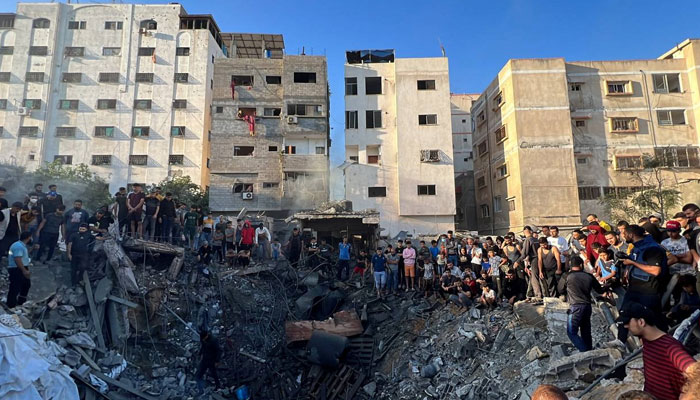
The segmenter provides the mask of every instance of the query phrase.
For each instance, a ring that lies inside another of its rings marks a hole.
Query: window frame
[[[296,70],[293,74],[293,83],[305,84],[309,83],[313,84],[317,83],[317,73],[315,72],[296,72]],[[307,79],[302,79],[302,78],[306,78]]]
[[[639,133],[639,122],[637,117],[610,117],[609,122],[609,128],[611,133]],[[634,126],[630,129],[615,129],[616,123],[623,123],[621,122],[626,121]]]
[[[264,107],[263,110],[263,114],[262,116],[266,118],[281,118],[281,107]]]
[[[79,109],[79,107],[80,101],[76,99],[60,99],[58,102],[58,110],[75,111]]]
[[[377,77],[368,76],[366,77],[365,78],[365,95],[382,95],[383,93],[383,83],[382,78],[381,76]],[[372,83],[370,86],[370,82],[374,82],[376,81],[380,82],[379,83],[378,89],[378,93],[375,87],[376,83]],[[374,88],[371,93],[370,91],[370,87]]]
[[[72,165],[73,157],[73,155],[54,155],[54,162],[59,161],[61,165]]]
[[[436,90],[436,83],[435,79],[424,79],[420,80],[417,80],[417,90],[420,91],[432,90]]]
[[[265,80],[266,80],[266,84],[271,85],[281,85],[282,83],[282,77],[278,75],[266,75]]]
[[[104,30],[115,30],[113,31],[119,30],[123,30],[123,22],[121,21],[105,21]]]
[[[605,80],[605,92],[607,96],[630,96],[634,95],[633,84],[632,80]],[[613,91],[610,90],[612,86],[621,86],[623,88],[623,92]]]
[[[56,128],[55,136],[57,137],[64,138],[75,138],[76,136],[76,127],[72,126],[61,126]]]
[[[670,126],[687,125],[686,113],[686,109],[666,109],[662,110],[656,110],[658,124],[661,126]],[[674,113],[680,113],[682,117],[682,122],[677,122],[674,118]],[[661,113],[666,113],[667,119],[662,119]]]
[[[45,77],[45,73],[43,72],[27,72],[25,75],[25,82],[40,83],[44,83]]]
[[[98,75],[98,82],[101,83],[117,83],[117,85],[120,81],[120,77],[121,77],[119,72],[100,72]],[[117,79],[113,79],[111,78],[116,78]]]
[[[345,129],[359,129],[359,112],[356,110],[346,110],[345,113]]]
[[[643,161],[641,155],[615,155],[615,170],[623,170],[621,171],[630,170],[639,170],[643,168]],[[639,164],[630,166],[628,160],[637,160],[639,161],[632,164]],[[624,163],[626,165],[621,165],[621,160],[625,160]]]
[[[191,48],[189,47],[176,47],[176,56],[190,56],[191,54]]]
[[[156,48],[154,47],[139,47],[137,52],[138,56],[143,57],[152,57],[155,53]]]
[[[242,145],[238,145],[238,146],[234,145],[233,150],[233,157],[255,157],[255,146]],[[247,148],[253,149],[249,152],[251,153],[243,154],[236,154],[238,150],[239,153],[244,148],[249,149]]]
[[[121,47],[103,47],[102,50],[102,56],[111,57],[120,57],[121,55]]]
[[[29,48],[28,55],[31,56],[48,56],[48,46],[30,46]]]
[[[32,21],[32,29],[49,29],[50,27],[50,20],[45,18],[37,18]]]
[[[358,93],[358,84],[357,77],[346,77],[345,80],[345,94],[346,96],[350,96],[357,95]]]
[[[232,82],[234,86],[250,86],[250,87],[254,86],[254,75],[231,75],[231,82]]]
[[[509,172],[507,163],[504,163],[497,166],[496,170],[497,176],[499,180],[505,179],[509,176]]]
[[[170,154],[168,160],[168,165],[171,165],[180,166],[184,165],[184,154]]]
[[[489,218],[491,217],[489,205],[487,204],[482,204],[480,205],[481,213],[481,217],[484,218]]]
[[[498,128],[494,131],[494,135],[496,142],[496,144],[499,144],[503,142],[508,138],[506,126],[505,123]]]
[[[68,28],[66,29],[73,30],[85,30],[86,28],[86,21],[82,20],[71,20],[73,21],[68,21]]]
[[[153,103],[151,99],[135,99],[134,102],[133,109],[136,110],[150,110],[152,109],[152,105]]]
[[[436,185],[434,184],[425,184],[423,185],[417,185],[417,195],[420,196],[436,196]],[[420,193],[423,191],[425,193]]]
[[[175,73],[174,76],[174,82],[177,83],[189,83],[189,73]]]
[[[150,127],[148,126],[133,126],[131,130],[131,138],[149,137],[150,135]],[[137,131],[138,129],[139,133],[137,135]]]
[[[128,165],[131,166],[148,166],[148,162],[149,158],[147,154],[146,155],[138,154],[130,154],[128,160]]]
[[[603,192],[599,186],[578,186],[577,191],[578,189],[578,195],[579,201],[598,201],[601,197]]]
[[[368,186],[367,189],[367,197],[370,198],[383,198],[387,197],[386,190],[386,186]]]
[[[96,105],[96,109],[99,110],[105,110],[116,109],[117,103],[117,99],[98,99]]]
[[[652,78],[653,92],[658,94],[683,93],[681,78],[680,77],[680,73],[658,73],[656,74],[652,73]],[[670,76],[675,76],[677,80],[677,90],[672,90],[668,78]],[[661,78],[661,83],[663,84],[663,88],[659,89],[657,78]]]
[[[102,137],[100,138],[109,137],[114,137],[115,126],[95,126],[94,129],[94,134],[93,132],[94,137]],[[109,133],[110,131],[111,129],[111,133]]]
[[[170,135],[172,137],[185,137],[186,133],[186,126],[171,126]]]
[[[174,99],[172,103],[172,108],[175,109],[181,110],[183,109],[187,109],[188,105],[188,103],[186,99]]]
[[[108,154],[93,154],[91,157],[91,165],[94,166],[111,166],[112,164],[112,155]]]
[[[382,129],[382,110],[366,110],[366,129]],[[377,114],[379,117],[379,125],[376,124],[377,120]]]
[[[85,55],[85,48],[83,47],[69,46],[64,48],[64,56],[67,57],[84,57]]]
[[[137,83],[154,83],[155,75],[154,73],[136,73],[134,78],[134,82]]]
[[[42,103],[42,99],[23,99],[22,103],[22,107],[28,108],[34,110],[41,110]],[[28,102],[30,102],[30,105],[28,105]]]
[[[82,76],[83,74],[79,72],[63,72],[62,74],[61,81],[64,83],[81,83],[82,81]],[[75,79],[77,76],[77,80]]]
[[[438,125],[438,123],[437,114],[419,114],[418,117],[418,125],[421,126],[433,126]]]

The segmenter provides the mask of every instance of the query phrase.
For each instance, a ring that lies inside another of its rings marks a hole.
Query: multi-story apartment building
[[[471,108],[475,126],[474,141],[478,226],[479,232],[498,233],[520,229],[525,225],[558,225],[564,227],[580,226],[582,220],[590,212],[601,214],[605,211],[600,198],[606,194],[634,190],[640,185],[629,172],[639,170],[645,155],[655,156],[664,162],[662,174],[666,184],[681,190],[684,201],[696,202],[700,194],[699,118],[700,114],[700,40],[686,40],[657,59],[645,60],[567,62],[563,59],[514,59],[509,61]]]
[[[478,98],[479,94],[451,94],[452,132],[456,203],[455,225],[458,230],[476,230],[476,203],[474,181],[474,168],[473,155],[471,109],[472,103]]]
[[[345,125],[346,161],[344,168],[346,199],[351,200],[355,209],[375,209],[379,211],[382,234],[393,237],[404,231],[412,235],[443,232],[454,228],[455,198],[448,58],[394,58],[394,50],[347,51],[345,70]]]
[[[111,191],[131,183],[155,183],[172,176],[189,175],[195,183],[207,185],[208,134],[214,59],[224,55],[222,38],[212,17],[208,15],[188,15],[181,5],[24,3],[18,3],[16,13],[0,15],[0,161],[35,169],[44,163],[60,160],[65,164],[85,164],[109,182]]]
[[[270,216],[284,217],[294,210],[313,208],[329,198],[329,107],[326,58],[322,56],[285,55],[282,35],[241,34],[224,34],[224,41],[229,49],[229,58],[216,59],[215,65],[211,144],[211,169],[210,206],[215,212],[236,213],[245,208],[250,211],[264,211]]]

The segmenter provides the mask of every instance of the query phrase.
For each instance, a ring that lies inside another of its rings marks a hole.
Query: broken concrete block
[[[598,349],[576,354],[558,359],[551,362],[544,378],[543,382],[547,383],[567,381],[571,380],[576,381],[580,379],[583,380],[585,376],[598,375],[614,365],[616,361],[621,359],[622,355],[619,350],[606,348],[607,349]]]
[[[643,384],[617,383],[609,383],[605,386],[603,383],[610,380],[603,380],[601,383],[588,393],[580,398],[580,400],[588,400],[607,399],[616,400],[624,393],[635,390],[643,390]]]
[[[95,349],[96,345],[92,338],[85,332],[81,332],[70,336],[65,339],[70,344],[72,344],[83,348],[90,349]]]
[[[523,367],[520,372],[521,372],[521,376],[523,380],[527,380],[533,376],[540,376],[545,372],[544,368],[544,364],[541,360],[536,359]]]
[[[523,323],[533,327],[544,328],[547,324],[544,315],[544,305],[533,305],[532,303],[528,303],[524,301],[520,301],[515,303],[513,310],[516,315]]]
[[[72,367],[76,367],[80,362],[81,358],[80,354],[72,350],[68,350],[63,356],[63,362],[68,365]]]
[[[534,361],[534,360],[543,358],[548,356],[548,354],[541,350],[538,346],[533,346],[526,354],[526,358],[530,361]]]
[[[473,307],[472,309],[471,307],[470,314],[471,318],[476,319],[480,319],[481,317],[481,313],[479,309],[475,307]]]
[[[643,385],[644,381],[644,377],[643,368],[644,364],[643,362],[643,358],[638,358],[631,361],[627,364],[625,368],[626,374],[624,381],[626,383]]]
[[[376,391],[377,387],[376,383],[373,381],[363,387],[363,389],[370,397],[374,395]]]
[[[567,334],[567,326],[568,316],[567,312],[569,308],[568,304],[556,298],[544,298],[544,314],[547,324],[547,328],[550,333],[550,338],[553,343],[570,343]]]
[[[551,349],[550,354],[550,359],[553,360],[557,360],[568,356],[569,354],[565,345],[561,344],[550,347],[552,348]]]

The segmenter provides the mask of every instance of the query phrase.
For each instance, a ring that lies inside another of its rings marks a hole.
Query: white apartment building
[[[440,233],[454,228],[455,196],[448,58],[413,58],[395,59],[394,50],[362,50],[346,52],[345,77],[345,122],[346,162],[343,166],[345,179],[345,198],[352,201],[354,209],[376,209],[380,214],[381,235],[393,237],[403,231],[411,235]]]
[[[476,204],[474,178],[474,160],[472,144],[472,128],[471,111],[472,103],[480,96],[476,94],[451,94],[452,132],[453,145],[456,207],[455,223],[458,230],[477,230]]]
[[[0,14],[0,162],[16,164],[31,170],[58,159],[67,164],[86,164],[110,183],[110,192],[132,183],[156,183],[168,177],[189,175],[196,184],[207,185],[208,139],[214,58],[223,57],[225,50],[218,27],[210,15],[188,15],[181,5],[95,4],[18,3],[16,14]]]

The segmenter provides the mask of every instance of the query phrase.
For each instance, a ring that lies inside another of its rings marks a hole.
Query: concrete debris
[[[81,332],[70,336],[65,339],[70,344],[91,350],[96,348],[96,345],[94,341],[86,332]]]
[[[541,359],[549,356],[549,355],[541,350],[538,346],[534,346],[526,353],[526,357],[529,361],[533,361],[537,359]]]

